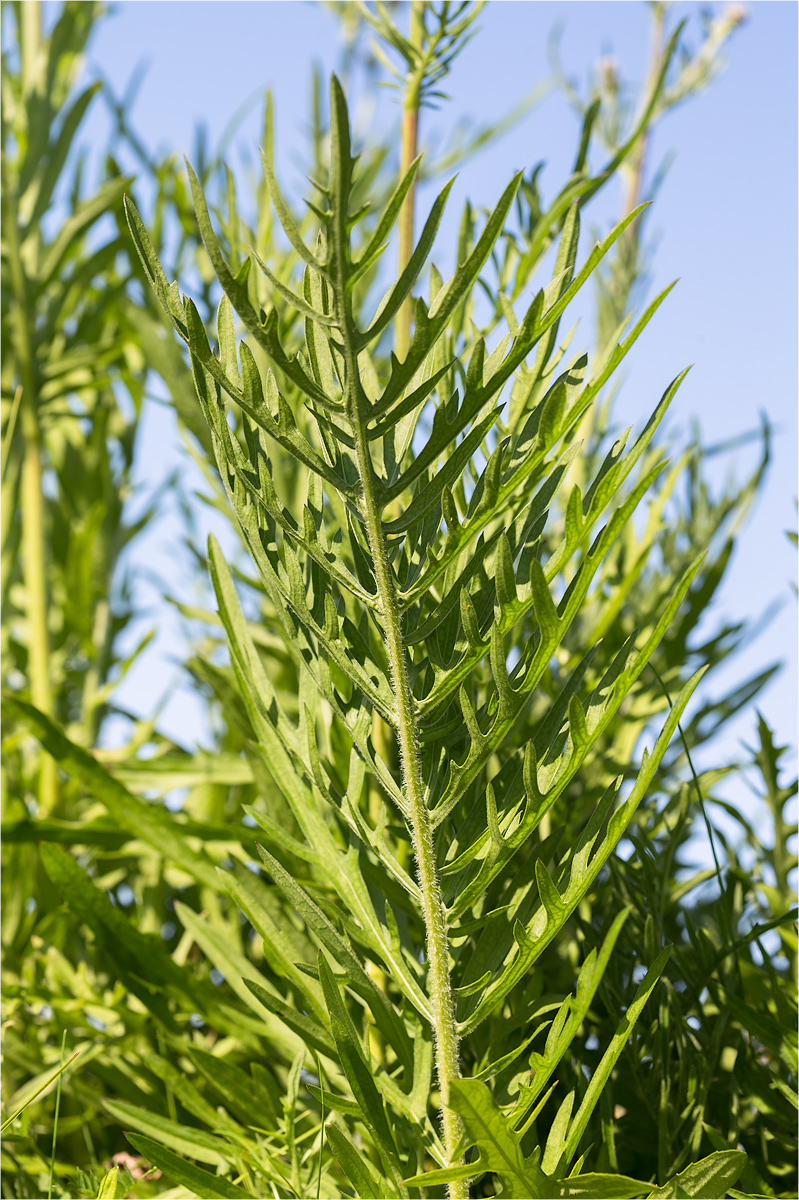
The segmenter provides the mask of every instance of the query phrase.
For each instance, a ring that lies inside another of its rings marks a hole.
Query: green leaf
[[[502,1188],[494,1194],[516,1200],[547,1200],[573,1198],[583,1200],[602,1197],[623,1199],[648,1196],[651,1185],[620,1175],[589,1174],[565,1179],[552,1178],[540,1168],[540,1150],[526,1157],[521,1150],[521,1138],[501,1112],[487,1086],[473,1079],[459,1079],[450,1084],[450,1104],[462,1117],[469,1138],[480,1150],[479,1158],[473,1163],[418,1175],[405,1181],[411,1187],[434,1186],[457,1179],[475,1178],[489,1170],[501,1179]]]
[[[725,1196],[737,1181],[746,1166],[747,1156],[745,1152],[737,1150],[715,1152],[699,1162],[693,1163],[661,1187],[650,1192],[650,1200],[666,1200],[682,1195],[692,1198],[716,1198]]]
[[[92,225],[120,199],[125,191],[133,182],[133,176],[112,179],[103,184],[94,196],[80,203],[72,214],[63,222],[55,239],[46,251],[36,279],[37,290],[44,290],[51,282],[72,244]]]
[[[251,333],[261,340],[260,322],[249,300],[249,295],[246,283],[232,272],[224,256],[211,222],[207,204],[200,182],[191,164],[186,159],[186,163],[197,221],[205,246],[223,290]]]
[[[40,847],[40,854],[48,876],[67,902],[71,913],[78,919],[86,923],[103,942],[116,963],[119,972],[125,974],[128,986],[147,1007],[167,1023],[172,1022],[163,997],[178,994],[192,1005],[197,1003],[198,990],[191,976],[173,961],[159,936],[142,934],[123,913],[112,905],[108,894],[95,885],[69,854],[44,842]]]
[[[558,1180],[547,1180],[542,1195],[558,1200],[633,1200],[637,1197],[648,1197],[651,1185],[620,1174],[586,1173]]]
[[[463,1033],[472,1030],[486,1018],[504,996],[524,977],[533,961],[551,941],[584,895],[612,853],[643,797],[665,752],[686,705],[705,672],[702,668],[687,682],[669,713],[651,755],[645,751],[636,782],[627,799],[612,815],[599,846],[594,847],[601,823],[606,820],[613,797],[613,789],[609,790],[574,848],[568,868],[569,884],[561,896],[565,905],[565,916],[558,922],[550,921],[543,905],[518,943],[518,951],[482,996],[475,1010],[460,1026]]]
[[[535,1158],[526,1158],[521,1149],[521,1140],[508,1125],[487,1085],[474,1079],[459,1079],[450,1083],[449,1104],[461,1117],[469,1137],[479,1147],[480,1157],[472,1169],[475,1176],[489,1170],[500,1177],[503,1186],[500,1194],[518,1200],[535,1200],[543,1194],[537,1187],[542,1172],[534,1167]],[[419,1187],[419,1177],[408,1182]]]
[[[225,1165],[235,1154],[235,1149],[224,1139],[195,1128],[191,1128],[123,1101],[106,1099],[102,1101],[104,1110],[125,1128],[130,1128],[154,1138],[161,1144],[181,1153],[213,1165]]]
[[[118,1176],[118,1168],[114,1167],[105,1174],[101,1182],[97,1197],[97,1200],[117,1200]]]
[[[295,945],[273,918],[263,903],[265,885],[254,877],[245,867],[235,873],[219,871],[221,882],[237,905],[248,918],[256,931],[264,939],[265,955],[275,973],[289,982],[300,994],[305,996],[318,1020],[327,1016],[321,987],[315,984],[294,967]]]
[[[371,1066],[367,1059],[367,1055],[344,1003],[335,980],[321,949],[318,958],[319,976],[330,1017],[332,1031],[342,1068],[359,1106],[362,1119],[374,1135],[387,1162],[393,1168],[396,1158],[396,1151],[386,1117],[382,1099],[373,1080]]]
[[[209,960],[225,978],[227,983],[248,1008],[258,1016],[264,1036],[269,1038],[272,1044],[279,1047],[282,1056],[293,1056],[304,1046],[304,1040],[296,1035],[276,1014],[261,1005],[248,984],[255,977],[261,987],[272,991],[278,1004],[283,1004],[283,999],[242,953],[231,943],[230,939],[183,903],[175,901],[175,911],[182,925],[190,933]]]
[[[137,1134],[128,1134],[128,1139],[135,1149],[151,1164],[177,1183],[204,1200],[250,1200],[251,1194],[219,1175],[214,1175],[185,1160],[162,1145],[148,1137]]]
[[[325,314],[314,308],[277,278],[257,253],[254,248],[250,247],[250,251],[259,268],[279,294],[298,312],[320,325],[334,327],[338,324],[335,316]]]
[[[302,1039],[310,1045],[331,1058],[335,1058],[335,1047],[324,1028],[310,1018],[296,1010],[292,1002],[278,997],[255,981],[245,977],[243,982],[261,1004],[282,1021]]]
[[[377,260],[396,221],[408,192],[413,185],[421,158],[421,154],[413,160],[392,194],[376,227],[348,279],[348,284],[351,289],[357,281]]]
[[[69,740],[46,716],[28,703],[4,693],[3,706],[7,713],[32,733],[66,772],[83,784],[96,801],[102,804],[120,827],[151,845],[157,852],[208,886],[216,887],[215,867],[205,854],[191,849],[166,809],[143,802],[104,770],[90,753]]]
[[[578,1032],[589,1011],[590,1007],[608,964],[612,952],[622,928],[630,914],[630,908],[623,910],[615,917],[599,951],[593,948],[587,956],[579,972],[575,996],[570,999],[567,1018],[553,1044],[548,1041],[544,1055],[536,1055],[535,1072],[527,1094],[527,1107],[540,1096]]]
[[[65,108],[60,117],[60,128],[54,143],[50,146],[46,161],[41,164],[42,171],[40,180],[35,188],[35,203],[27,222],[26,233],[37,229],[49,206],[75,136],[93,98],[102,88],[99,80],[85,89],[69,107]]]
[[[213,1106],[197,1088],[190,1075],[185,1071],[175,1066],[167,1059],[155,1054],[149,1054],[146,1065],[166,1086],[185,1109],[205,1125],[219,1132],[222,1122],[218,1109]]]
[[[267,1114],[260,1110],[259,1096],[252,1077],[245,1071],[220,1057],[208,1053],[195,1047],[191,1047],[185,1051],[200,1073],[208,1082],[232,1115],[244,1126],[254,1125],[262,1127],[267,1124]],[[213,1123],[214,1128],[218,1121]]]
[[[407,1034],[400,1018],[391,1004],[366,972],[358,958],[322,911],[272,855],[259,844],[258,851],[271,877],[338,965],[352,981],[353,986],[369,1003],[378,1026],[400,1055],[407,1051],[408,1043]],[[325,1000],[329,1007],[327,994]]]
[[[378,337],[393,319],[412,289],[430,252],[438,230],[449,193],[454,183],[452,178],[436,199],[431,209],[419,240],[404,270],[381,305],[370,326],[355,341],[359,349],[367,346]]]
[[[471,1180],[484,1173],[476,1163],[468,1163],[426,1172],[412,1177],[404,1181],[408,1187],[426,1189],[463,1180]]]
[[[3,1121],[0,1127],[0,1132],[4,1132],[33,1102],[36,1098],[61,1076],[78,1056],[81,1051],[76,1051],[72,1056],[52,1072],[25,1100],[20,1106]]]
[[[124,206],[129,230],[146,275],[164,311],[184,338],[186,334],[185,315],[177,284],[170,284],[135,205],[129,196],[124,197]]]
[[[445,487],[453,485],[462,475],[465,465],[483,441],[500,416],[500,409],[491,412],[470,431],[426,486],[420,490],[398,518],[385,523],[386,533],[395,534],[407,529],[435,507]],[[432,450],[428,453],[421,452],[412,465],[389,491],[389,496],[398,496],[408,487],[413,478],[424,469],[428,459],[435,455],[435,447],[431,438]]]
[[[563,1173],[575,1156],[589,1120],[616,1063],[621,1055],[640,1016],[665,967],[671,952],[671,946],[666,946],[649,968],[624,1016],[623,1020],[592,1075],[579,1108],[572,1121],[559,1164],[559,1173]]]
[[[268,101],[265,115],[267,128],[264,147],[261,152],[261,157],[270,197],[283,229],[292,247],[302,260],[316,271],[323,272],[325,267],[306,246],[293,216],[281,193],[273,168],[272,156],[273,146],[271,101]]]
[[[452,313],[475,282],[502,231],[503,225],[521,180],[520,172],[506,188],[488,219],[481,235],[472,252],[450,280],[439,293],[426,320],[420,320],[417,309],[417,325],[408,355],[404,363],[400,364],[394,358],[391,377],[379,403],[373,406],[371,416],[375,418],[382,415],[391,408],[427,356],[431,347],[438,339],[447,325]]]
[[[799,1055],[797,1049],[797,1036],[795,1030],[782,1028],[780,1023],[765,1013],[757,1011],[732,992],[724,988],[724,1002],[740,1025],[761,1042],[795,1074],[799,1066]]]
[[[331,1124],[325,1128],[326,1139],[334,1156],[345,1176],[362,1200],[381,1200],[389,1194],[384,1182],[379,1181],[374,1173],[372,1165],[360,1153],[347,1137],[335,1126],[335,1125]]]
[[[565,906],[558,890],[540,859],[537,859],[535,865],[535,875],[541,901],[547,913],[548,918],[557,923],[561,923],[565,913]]]

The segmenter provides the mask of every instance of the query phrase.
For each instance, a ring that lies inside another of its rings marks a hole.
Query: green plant
[[[131,209],[145,271],[189,350],[203,421],[191,405],[178,354],[145,310],[131,319],[143,346],[156,347],[177,408],[219,467],[204,464],[212,502],[233,512],[258,569],[255,574],[208,551],[231,663],[221,661],[213,629],[190,666],[224,718],[217,753],[191,755],[151,731],[156,756],[139,758],[140,735],[120,751],[90,754],[17,696],[7,709],[71,777],[70,794],[104,807],[108,815],[68,826],[58,821],[16,822],[4,830],[15,841],[42,840],[41,863],[61,906],[35,919],[32,952],[7,994],[17,1004],[13,1056],[33,1074],[63,1026],[84,1051],[64,1085],[55,1175],[64,1195],[110,1189],[99,1164],[127,1137],[153,1166],[197,1195],[465,1194],[484,1195],[726,1195],[749,1158],[739,1186],[762,1195],[790,1179],[789,1116],[795,1075],[790,980],[795,943],[786,922],[791,861],[775,843],[772,891],[769,852],[745,829],[757,866],[742,868],[729,844],[721,896],[707,898],[708,871],[687,871],[683,857],[698,815],[697,788],[712,811],[723,770],[683,788],[684,755],[672,732],[700,665],[719,663],[734,647],[737,629],[695,647],[691,635],[726,567],[732,540],[696,561],[725,517],[738,518],[761,477],[715,501],[708,494],[697,449],[662,471],[664,401],[634,447],[611,434],[606,390],[663,298],[658,296],[632,328],[601,333],[592,371],[556,332],[566,303],[610,257],[578,256],[579,223],[589,199],[632,155],[659,106],[671,58],[665,53],[641,113],[596,177],[585,171],[596,115],[587,110],[575,173],[549,206],[542,205],[535,169],[483,224],[467,204],[449,292],[431,265],[429,305],[419,301],[407,358],[395,353],[423,253],[399,255],[408,290],[391,285],[375,338],[347,360],[346,345],[374,308],[386,203],[396,217],[413,191],[385,191],[385,147],[370,147],[351,177],[344,101],[333,87],[330,159],[317,102],[314,144],[314,207],[295,224],[268,168],[265,177],[291,235],[288,249],[275,234],[262,187],[252,229],[241,220],[233,178],[206,161],[192,187],[200,225],[224,290],[215,335],[209,319],[215,276],[201,260],[199,312],[171,286]],[[409,742],[392,670],[406,673],[427,803],[411,812],[403,749]],[[382,573],[404,608],[401,653],[389,654],[370,532],[389,556]],[[160,194],[176,204],[186,269],[195,252],[184,184],[168,164],[156,167]],[[764,728],[759,758],[777,830],[788,837],[778,757]],[[757,691],[756,679],[736,697],[702,707],[684,726],[689,746]],[[434,1080],[434,1024],[445,1027],[447,982],[458,1024],[458,1064],[438,1054],[443,1080]],[[447,925],[443,989],[430,987],[437,876]],[[517,302],[559,239],[557,274],[519,321]],[[20,1193],[39,1170],[31,1125],[11,1148]],[[415,877],[414,848],[428,821],[435,841],[423,890]],[[139,798],[181,784],[191,788],[181,815]],[[73,1137],[90,1122],[92,1174],[77,1171]],[[122,878],[135,892],[135,921],[105,898]],[[601,247],[611,253],[641,227],[634,211]],[[773,966],[754,949],[776,927],[783,948]],[[361,467],[382,512],[365,520]],[[689,461],[689,508],[681,511],[674,488]],[[21,1004],[56,1013],[19,1029]],[[435,1123],[449,1084],[448,1145]],[[252,343],[236,351],[233,307]],[[342,213],[380,202],[343,230]],[[636,850],[627,860],[611,852],[624,834]],[[145,1177],[135,1194],[156,1195],[164,1185]],[[652,757],[640,756],[655,721],[659,732]],[[48,843],[61,841],[80,853],[79,863]],[[183,928],[159,938],[165,915]],[[214,196],[215,235],[203,194]],[[612,816],[617,780],[624,800]]]
[[[629,338],[587,384],[581,356],[553,381],[551,359],[560,316],[637,210],[577,268],[578,204],[566,212],[554,280],[489,356],[480,338],[466,363],[457,353],[457,317],[500,235],[520,180],[513,181],[446,286],[432,274],[430,304],[416,300],[414,332],[404,362],[393,356],[390,377],[379,380],[370,354],[416,283],[432,244],[449,185],[436,202],[408,266],[370,319],[356,318],[356,281],[383,246],[414,174],[407,171],[361,258],[352,255],[350,191],[354,168],[345,99],[335,79],[331,91],[331,167],[315,250],[304,244],[265,159],[272,198],[288,239],[306,264],[301,295],[279,282],[265,262],[256,264],[288,304],[305,317],[306,361],[285,356],[275,311],[260,317],[248,280],[252,259],[229,268],[218,244],[198,182],[191,173],[198,222],[224,294],[218,317],[219,358],[213,354],[195,307],[168,283],[134,207],[129,205],[132,234],[164,308],[189,347],[197,389],[225,483],[298,677],[299,723],[287,719],[247,630],[227,567],[215,545],[210,550],[212,575],[236,673],[261,752],[304,840],[298,840],[261,816],[269,845],[315,866],[337,893],[321,909],[265,846],[259,849],[268,873],[321,943],[315,970],[288,973],[319,1044],[336,1053],[388,1186],[400,1195],[426,1155],[443,1167],[429,1181],[466,1196],[466,1179],[491,1167],[513,1187],[500,1158],[463,1162],[463,1134],[476,1135],[471,1109],[506,1062],[485,1064],[479,1078],[462,1078],[462,1067],[487,1059],[486,1035],[512,992],[531,1022],[528,970],[566,923],[615,848],[648,786],[701,672],[682,688],[651,754],[645,751],[633,790],[617,809],[614,785],[607,788],[576,843],[562,854],[541,844],[518,880],[514,853],[532,837],[634,687],[696,574],[698,562],[685,573],[638,649],[632,640],[609,662],[582,653],[553,671],[552,661],[611,546],[663,468],[649,446],[679,378],[629,453],[619,444],[585,492],[572,488],[560,544],[544,558],[540,548],[549,502],[579,447],[570,443],[579,420],[628,347]],[[549,1135],[542,1169],[555,1180],[570,1170],[601,1089],[669,956],[658,955],[572,1120],[573,1092]],[[535,1082],[524,1089],[501,1136],[514,1142],[581,1020],[566,1001]],[[308,469],[308,497],[301,524],[274,493],[266,434]],[[234,308],[259,350],[303,396],[319,430],[322,453],[304,436],[268,364],[234,336]],[[372,1012],[385,1065],[373,1069],[342,985]],[[545,675],[557,699],[544,707],[526,746],[513,744],[514,729]],[[520,378],[525,393],[499,427],[498,394],[535,348],[535,365]],[[381,907],[357,861],[365,855],[396,885]],[[434,1057],[443,1140],[428,1121],[425,1070]],[[592,949],[577,992],[589,1003],[602,975]],[[527,620],[525,647],[510,666],[504,636]],[[392,806],[370,823],[367,775]],[[395,741],[396,769],[371,732],[377,718]],[[225,396],[244,413],[242,440],[230,432]],[[598,961],[603,964],[626,914],[615,920]],[[261,929],[268,949],[287,967],[278,939]],[[520,1157],[531,1195],[537,1158]],[[383,991],[363,968],[362,956],[387,978]],[[438,400],[427,428],[419,416],[434,395]],[[346,931],[360,953],[350,950],[326,912]],[[336,1155],[353,1185],[346,1163],[354,1145]],[[345,973],[336,980],[324,951]],[[433,1029],[427,1055],[423,1022]],[[624,487],[640,461],[641,478]],[[407,870],[410,843],[417,879]]]
[[[67,179],[63,167],[97,87],[70,94],[97,11],[96,5],[66,5],[51,37],[43,38],[39,4],[14,6],[19,62],[3,61],[3,290],[4,526],[3,537],[4,677],[22,676],[40,709],[74,725],[82,740],[93,742],[103,701],[103,688],[114,661],[115,618],[108,605],[110,578],[129,531],[121,529],[121,499],[128,482],[136,420],[124,417],[110,386],[113,376],[130,378],[114,292],[123,286],[113,267],[124,246],[118,235],[91,244],[92,234],[132,180],[115,173],[94,194],[86,195],[79,161]],[[52,815],[59,801],[55,767],[44,758],[38,761],[38,800],[43,815]],[[48,236],[55,204],[66,205],[67,218]]]
[[[130,282],[142,271],[127,234],[120,198],[133,182],[108,155],[100,165],[98,184],[80,142],[100,82],[77,88],[86,47],[104,11],[98,3],[67,3],[44,17],[39,2],[3,6],[2,121],[3,290],[2,295],[2,671],[4,688],[32,699],[80,744],[94,751],[116,709],[110,696],[151,639],[152,630],[130,643],[137,605],[128,557],[131,543],[150,524],[159,498],[132,513],[133,465],[148,359],[157,368],[183,364],[169,341],[160,357],[137,329],[163,319],[149,290],[135,296]],[[57,901],[34,844],[42,835],[73,839],[97,816],[92,796],[77,791],[19,725],[9,720],[3,727],[3,1101],[12,1112],[54,1071],[63,1035],[75,1027],[57,1005],[54,1013],[38,990],[50,964],[38,933]],[[26,1113],[13,1147],[46,1172],[30,1185],[16,1158],[4,1155],[4,1171],[12,1170],[22,1188],[48,1188],[52,1151],[37,1134],[35,1114]],[[150,862],[130,855],[110,867],[137,887],[154,873]],[[149,721],[134,722],[131,753],[149,737]],[[60,1136],[75,1136],[74,1113],[63,1119]],[[71,1082],[67,1082],[64,1107],[71,1107]],[[82,1154],[88,1149],[77,1125]],[[78,1004],[78,1026],[87,1016]]]

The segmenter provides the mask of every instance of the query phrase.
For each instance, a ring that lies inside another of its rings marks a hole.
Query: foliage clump
[[[269,111],[257,225],[248,230],[228,171],[219,207],[209,202],[213,172],[188,170],[196,224],[222,296],[212,320],[209,282],[194,302],[163,269],[163,229],[152,239],[131,198],[125,208],[144,277],[186,351],[202,425],[146,302],[128,321],[179,399],[216,504],[233,515],[250,574],[210,541],[206,555],[230,665],[210,639],[189,666],[222,715],[225,731],[213,755],[192,755],[160,738],[150,760],[136,754],[154,730],[145,724],[105,771],[92,751],[97,724],[62,731],[33,689],[12,688],[6,711],[70,777],[69,806],[8,823],[13,846],[40,840],[36,869],[65,908],[15,925],[12,998],[37,1005],[80,1036],[82,1055],[65,1073],[67,1137],[84,1105],[167,1179],[200,1196],[681,1196],[772,1194],[788,1176],[796,1059],[790,979],[796,943],[785,913],[791,869],[779,751],[761,718],[755,757],[778,835],[772,853],[744,826],[761,872],[745,871],[726,842],[726,869],[685,873],[683,852],[724,771],[685,778],[685,745],[753,696],[767,676],[747,682],[736,697],[702,707],[674,737],[702,676],[733,648],[729,635],[694,646],[691,635],[725,569],[732,541],[714,538],[720,522],[745,510],[766,465],[737,493],[710,502],[695,447],[670,464],[662,423],[686,372],[670,383],[639,432],[611,433],[609,389],[671,287],[631,321],[627,305],[640,268],[642,147],[652,123],[680,88],[669,74],[681,30],[662,46],[638,119],[609,139],[611,157],[596,174],[587,166],[600,103],[586,104],[574,173],[548,207],[540,197],[537,169],[514,178],[483,218],[465,206],[450,280],[430,262],[451,183],[434,200],[415,245],[401,236],[399,272],[376,305],[392,228],[412,229],[417,173],[415,113],[470,32],[474,8],[416,5],[407,40],[381,4],[363,16],[404,62],[403,168],[395,185],[382,187],[379,152],[356,158],[343,88],[331,80],[328,130],[317,129],[309,214],[298,221],[276,182]],[[588,252],[580,241],[584,208],[610,177],[633,164],[631,202],[618,224]],[[599,346],[575,353],[565,319],[577,293],[600,280]],[[8,1153],[20,1180],[36,1174],[40,1149],[28,1124]],[[75,1185],[111,1196],[133,1181],[98,1161]],[[149,786],[163,794],[181,782],[192,788],[182,814],[141,798]],[[129,880],[139,921],[106,900],[121,880]],[[676,487],[687,472],[692,511],[679,512]],[[762,947],[774,929],[782,940],[773,964]],[[550,246],[555,269],[545,286],[537,282]],[[149,1172],[141,1195],[164,1188]],[[274,237],[270,203],[288,244]]]

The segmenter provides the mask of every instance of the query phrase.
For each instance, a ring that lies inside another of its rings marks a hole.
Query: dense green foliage
[[[607,80],[586,104],[573,174],[545,204],[536,167],[500,187],[492,212],[463,211],[452,278],[444,281],[431,260],[450,184],[433,201],[415,246],[401,237],[396,279],[382,256],[396,222],[413,222],[418,112],[472,31],[479,6],[415,4],[407,38],[384,6],[348,5],[345,18],[370,26],[403,94],[403,146],[400,176],[380,143],[355,158],[344,90],[333,78],[327,119],[317,90],[308,212],[299,220],[274,178],[271,111],[265,112],[264,171],[247,225],[231,173],[207,157],[185,187],[174,165],[139,156],[156,198],[144,220],[129,197],[124,230],[116,162],[95,200],[73,185],[70,235],[23,253],[34,207],[47,204],[87,99],[66,100],[94,7],[66,3],[37,77],[25,70],[27,5],[17,5],[19,65],[4,57],[4,254],[4,286],[3,461],[11,502],[4,544],[5,1044],[3,1194],[247,1196],[791,1196],[795,1187],[795,936],[786,805],[795,793],[762,717],[750,761],[695,775],[687,752],[755,698],[771,669],[711,702],[700,681],[735,652],[742,628],[704,623],[769,455],[745,484],[713,496],[699,445],[671,448],[663,421],[681,381],[640,381],[658,390],[636,433],[613,431],[612,391],[629,348],[653,335],[668,288],[633,317],[629,304],[642,272],[646,144],[655,120],[710,79],[731,24],[718,19],[697,57],[674,61],[682,30],[663,40],[635,118]],[[122,425],[121,387],[140,405],[147,363],[166,383],[215,506],[227,515],[250,561],[195,547],[212,580],[217,612],[185,609],[206,628],[187,667],[218,719],[214,752],[196,755],[135,720],[127,746],[97,749],[118,671],[114,640],[131,616],[119,568],[132,533],[124,502],[136,423]],[[626,184],[623,219],[591,250],[580,233],[591,199],[619,173]],[[774,827],[767,842],[723,796],[727,778],[754,768]],[[597,288],[597,345],[573,350],[568,305],[587,286]],[[39,577],[15,547],[28,528],[37,457]],[[129,1147],[160,1172],[135,1183],[125,1167],[103,1178],[111,1156]],[[110,211],[117,227],[103,250],[75,235]],[[707,829],[716,866],[692,870],[690,848]],[[169,280],[194,263],[203,287],[193,301]],[[722,808],[741,828],[736,842],[711,827]],[[189,789],[180,814],[157,802],[177,788]],[[60,1077],[54,1138],[51,1076],[79,1050]],[[588,169],[597,138],[609,151],[600,171]]]

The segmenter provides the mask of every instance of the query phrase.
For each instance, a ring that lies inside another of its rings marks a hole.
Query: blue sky
[[[652,266],[650,295],[679,275],[681,281],[630,358],[618,409],[621,422],[643,424],[665,387],[687,363],[695,365],[673,406],[670,429],[679,434],[697,420],[708,443],[755,429],[763,409],[777,428],[768,484],[742,535],[718,610],[736,619],[759,616],[776,599],[783,606],[768,628],[708,687],[714,692],[780,658],[787,666],[759,702],[781,741],[795,744],[797,724],[795,554],[783,531],[796,526],[797,372],[797,113],[796,82],[797,6],[791,2],[751,4],[748,19],[729,45],[727,70],[707,91],[667,116],[653,137],[652,164],[673,150],[677,155],[658,196],[649,231],[659,237]],[[238,107],[256,92],[271,87],[275,102],[279,161],[289,194],[301,194],[296,158],[308,125],[311,62],[319,62],[326,73],[341,63],[337,21],[325,8],[292,0],[266,3],[123,0],[101,24],[89,51],[88,74],[102,73],[120,95],[138,64],[148,64],[132,115],[140,139],[150,147],[192,153],[197,121],[205,122],[213,145]],[[611,53],[628,79],[639,81],[647,63],[650,24],[644,3],[561,3],[491,0],[480,19],[480,30],[445,84],[452,100],[436,113],[425,114],[421,137],[435,139],[465,116],[482,123],[498,119],[549,75],[547,40],[553,25],[562,24],[561,57],[569,74],[585,85],[598,59]],[[544,159],[543,194],[552,196],[572,167],[578,123],[563,94],[552,90],[510,133],[460,170],[441,237],[450,244],[463,199],[489,206],[514,171]],[[179,626],[148,591],[160,636],[120,689],[119,700],[145,715],[173,676]],[[153,406],[146,417],[139,448],[138,479],[150,489],[185,460],[169,410]],[[190,600],[180,581],[176,525],[167,514],[136,550],[139,565],[165,573],[174,592]],[[189,746],[202,726],[196,700],[180,689],[164,709],[162,728]],[[395,130],[398,113],[389,93],[361,95],[354,104],[356,120]],[[257,104],[235,139],[231,166],[242,144],[254,151],[262,128]],[[607,230],[619,206],[619,191],[610,186],[590,215]],[[669,22],[688,16],[688,40],[699,40],[700,5],[674,4]],[[103,145],[109,123],[98,101],[86,132],[91,145]],[[752,741],[752,713],[737,722],[731,736]],[[753,454],[744,450],[729,460],[740,475],[752,465]],[[590,314],[585,312],[583,340],[591,344]],[[422,189],[422,212],[435,193]]]

